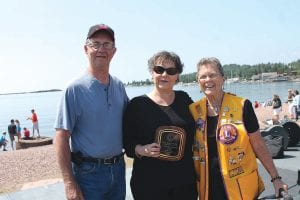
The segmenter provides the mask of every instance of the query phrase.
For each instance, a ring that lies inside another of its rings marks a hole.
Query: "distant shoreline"
[[[54,92],[63,91],[60,89],[52,89],[48,90],[41,90],[37,91],[25,92],[21,92],[7,93],[1,93],[0,95],[11,95],[20,94],[35,93],[39,93],[50,92]]]
[[[237,80],[233,82],[228,82],[229,79],[226,79],[225,83],[228,84],[245,83],[251,83],[249,84],[256,83],[268,83],[285,82],[300,82],[300,78],[294,78],[296,79],[280,80],[268,80],[262,81],[264,80]],[[132,87],[153,86],[153,82],[139,81],[135,81],[130,83],[125,84],[126,87]],[[193,84],[197,85],[198,83],[196,81],[188,82],[181,82],[181,81],[176,84],[181,85],[193,85]]]
[[[20,92],[4,93],[0,93],[0,95],[10,95],[21,94],[36,93],[53,92],[63,91],[60,89],[51,89],[49,90],[42,90],[26,92]],[[139,83],[138,81],[135,83],[130,83],[124,84],[126,88],[127,87],[138,87],[149,86],[153,86],[153,85],[152,81],[151,83],[144,84],[146,83]],[[254,81],[250,80],[249,81],[239,80],[238,82],[234,82],[233,84],[238,83],[265,83],[278,82],[280,81],[264,81],[258,80]],[[192,82],[178,82],[178,85],[197,85],[198,83],[194,81]],[[281,81],[280,82],[300,82],[300,78],[298,78],[294,79]],[[230,84],[232,83],[228,83],[226,84]]]

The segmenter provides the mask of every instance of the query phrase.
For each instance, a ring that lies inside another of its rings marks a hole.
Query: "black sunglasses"
[[[162,74],[166,71],[167,74],[170,75],[174,75],[178,73],[178,72],[177,68],[172,68],[174,67],[170,68],[164,68],[161,66],[154,66],[153,69],[154,72],[158,74]]]

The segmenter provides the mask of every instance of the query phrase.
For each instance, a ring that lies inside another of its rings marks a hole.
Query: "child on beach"
[[[11,118],[10,123],[8,126],[8,131],[10,139],[11,147],[13,151],[14,149],[14,143],[15,139],[14,136],[17,136],[17,127],[16,127],[14,119],[12,119]]]
[[[24,139],[27,140],[25,139],[30,139],[30,132],[25,126],[23,129]]]
[[[255,101],[254,104],[254,108],[258,108],[260,105],[261,104],[257,101]]]
[[[294,119],[293,112],[293,99],[295,95],[294,94],[292,89],[288,89],[288,95],[287,100],[286,102],[288,103],[288,107],[289,115],[291,119]]]
[[[39,129],[38,119],[37,114],[36,114],[34,109],[31,110],[32,115],[26,119],[28,120],[32,120],[33,128],[32,127],[33,133],[33,138],[34,136],[35,130],[37,130],[37,132],[38,136],[36,137],[40,138]]]
[[[282,110],[282,104],[280,99],[278,95],[276,93],[275,95],[274,93],[272,102],[273,114],[273,124],[278,124],[279,122],[279,115]]]
[[[294,95],[295,95],[293,99],[292,106],[292,110],[293,116],[295,120],[298,120],[298,117],[300,109],[300,99],[299,92],[298,90],[294,90]]]
[[[18,142],[21,137],[21,128],[20,123],[18,119],[16,119],[15,122],[17,130],[17,134],[18,140]]]
[[[0,139],[0,149],[3,145],[3,151],[7,151],[6,147],[8,140],[6,140],[6,132],[3,132],[3,134]]]

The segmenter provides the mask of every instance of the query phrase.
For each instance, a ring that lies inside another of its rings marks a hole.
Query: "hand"
[[[150,143],[152,144],[142,145],[137,145],[135,151],[136,149],[136,153],[141,156],[154,157],[159,157],[160,153],[160,145],[156,143]]]
[[[275,190],[276,197],[277,197],[282,194],[279,194],[279,190],[282,188],[284,191],[285,192],[288,194],[288,185],[283,182],[282,180],[278,179],[277,179],[273,181],[273,185]]]
[[[68,200],[84,200],[84,198],[80,188],[78,184],[74,182],[68,182],[70,183],[65,183],[65,190],[66,196]]]

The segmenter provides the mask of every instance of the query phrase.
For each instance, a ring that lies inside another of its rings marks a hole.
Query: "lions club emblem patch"
[[[235,142],[238,136],[238,132],[236,128],[231,124],[225,124],[221,126],[218,131],[218,139],[222,144],[229,145]]]

